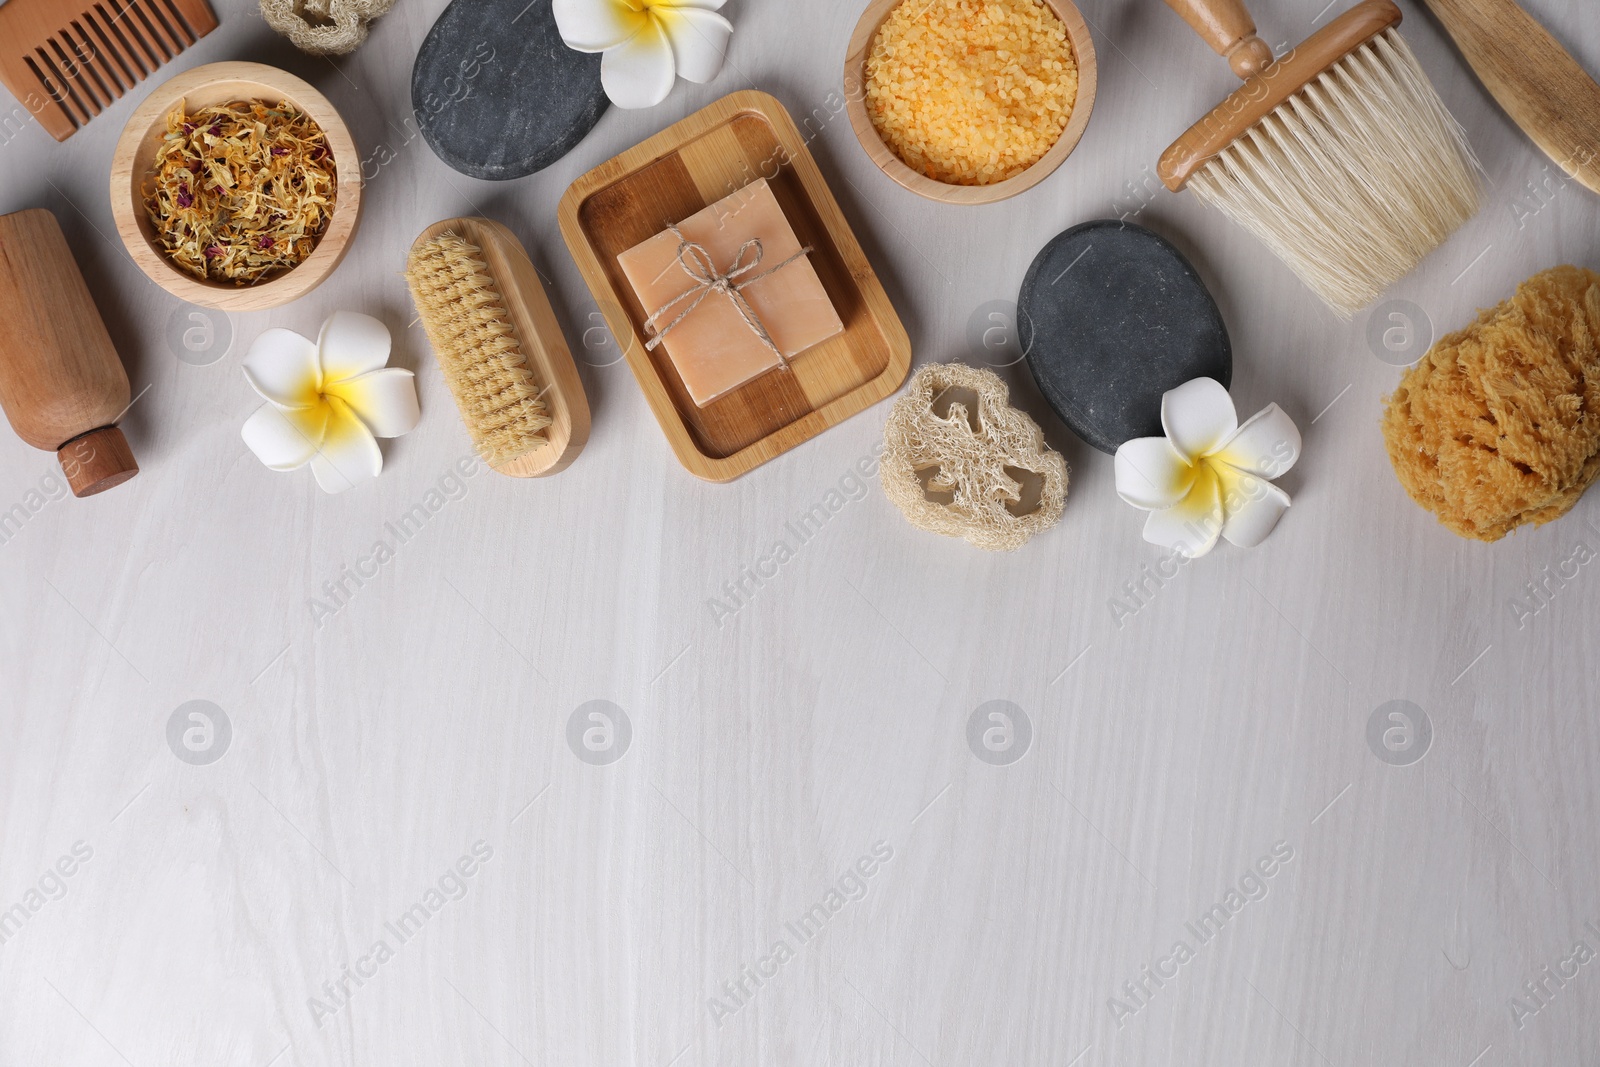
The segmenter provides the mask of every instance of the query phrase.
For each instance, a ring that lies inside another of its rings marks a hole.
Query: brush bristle
[[[455,398],[471,438],[480,455],[492,466],[499,466],[548,443],[545,430],[552,422],[498,291],[478,246],[448,231],[412,250],[405,277],[444,377]]]
[[[1479,209],[1478,165],[1459,125],[1449,114],[1404,40],[1391,27],[1331,66],[1211,160],[1190,181],[1199,196],[1258,237],[1343,318],[1348,318],[1404,275]]]

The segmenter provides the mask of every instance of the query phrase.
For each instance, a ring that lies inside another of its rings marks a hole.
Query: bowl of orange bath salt
[[[948,203],[988,203],[1016,195],[1048,177],[1076,146],[1088,121],[1095,95],[1096,62],[1088,27],[1071,0],[874,0],[856,27],[845,64],[845,89],[852,126],[872,160],[895,181],[920,195]]]

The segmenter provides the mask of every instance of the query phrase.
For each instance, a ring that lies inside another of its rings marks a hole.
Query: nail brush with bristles
[[[421,321],[477,453],[493,470],[519,478],[554,474],[569,465],[586,442],[591,420],[584,391],[569,349],[535,270],[514,234],[502,225],[482,218],[459,218],[438,222],[419,235],[408,257],[406,278]]]

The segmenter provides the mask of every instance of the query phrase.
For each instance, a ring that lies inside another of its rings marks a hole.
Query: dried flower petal
[[[167,132],[142,191],[146,208],[164,251],[177,267],[198,278],[251,284],[293,268],[309,256],[327,227],[335,202],[337,171],[323,131],[308,117],[283,101],[272,107],[258,100],[207,107],[189,116],[181,106],[168,115]]]

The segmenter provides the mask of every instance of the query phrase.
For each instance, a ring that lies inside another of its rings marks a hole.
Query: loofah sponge
[[[887,496],[914,526],[929,532],[966,539],[969,543],[990,550],[1013,550],[1058,521],[1065,501],[1068,476],[1064,459],[1045,445],[1040,427],[1026,414],[1008,405],[1008,386],[993,372],[954,363],[923,366],[911,379],[906,392],[893,406],[886,427],[880,478]],[[948,405],[944,416],[937,412],[941,401]],[[1036,494],[1038,502],[1023,502]]]
[[[258,0],[262,16],[274,30],[288,37],[297,48],[313,55],[336,55],[349,53],[365,41],[368,33],[368,23],[386,13],[396,0]]]
[[[1524,282],[1510,299],[1480,313],[1473,325],[1443,338],[1407,373],[1388,402],[1382,426],[1390,458],[1400,482],[1417,503],[1436,514],[1441,523],[1462,536],[1493,542],[1523,523],[1544,524],[1566,513],[1600,473],[1600,273],[1564,265],[1540,273]]]

